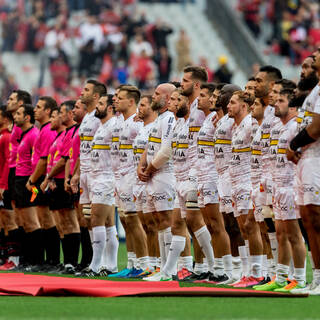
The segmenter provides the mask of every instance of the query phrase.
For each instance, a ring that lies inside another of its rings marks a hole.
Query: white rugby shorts
[[[320,158],[301,158],[297,165],[296,176],[296,180],[298,188],[298,197],[297,201],[298,205],[305,206],[311,204],[320,206]]]

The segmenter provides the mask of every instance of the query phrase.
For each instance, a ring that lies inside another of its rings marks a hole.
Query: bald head
[[[176,88],[173,84],[169,83],[165,83],[161,84],[156,88],[159,89],[162,94],[167,94],[165,95],[171,96],[172,93]]]
[[[157,86],[154,93],[152,97],[152,102],[151,106],[154,111],[162,112],[165,111],[168,105],[168,102],[171,96],[171,95],[176,88],[173,84],[169,83],[165,83]]]

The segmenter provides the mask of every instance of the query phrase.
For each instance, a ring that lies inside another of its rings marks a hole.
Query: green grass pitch
[[[0,296],[0,319],[74,319],[78,320],[83,319],[89,320],[94,319],[114,319],[118,320],[135,319],[162,319],[166,320],[177,319],[192,319],[196,320],[213,319],[271,319],[275,320],[280,319],[296,320],[307,319],[320,319],[320,297],[299,298],[295,299],[287,298],[228,298],[206,297],[148,297],[144,298],[134,297],[104,298],[62,297],[38,297]],[[125,267],[126,261],[125,245],[121,244],[119,250],[119,269]],[[308,278],[310,278],[310,271],[308,267]]]

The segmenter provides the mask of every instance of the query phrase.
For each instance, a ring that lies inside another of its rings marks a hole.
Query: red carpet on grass
[[[130,296],[227,296],[256,297],[260,296],[265,297],[298,297],[295,295],[283,294],[271,292],[261,292],[252,290],[205,287],[180,287],[178,281],[160,282],[128,281],[114,281],[90,279],[84,279],[60,277],[33,275],[29,275],[21,273],[2,273],[0,276],[0,295],[52,296],[76,296],[107,297]],[[299,295],[300,298],[308,295]]]

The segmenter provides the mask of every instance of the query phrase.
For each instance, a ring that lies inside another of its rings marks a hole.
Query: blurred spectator
[[[60,56],[62,55],[66,62],[67,60],[67,55],[71,54],[72,48],[68,36],[66,25],[64,21],[62,16],[58,16],[54,28],[49,31],[46,35],[45,40],[45,45],[50,62],[52,62]]]
[[[169,78],[171,71],[172,60],[168,53],[168,49],[165,47],[160,47],[159,51],[155,57],[154,60],[157,67],[158,75],[158,83],[165,83],[169,81]]]
[[[214,76],[214,81],[220,83],[231,83],[232,75],[227,65],[228,60],[226,56],[220,56],[218,59],[219,64],[219,68],[215,71]]]
[[[208,74],[208,82],[212,82],[214,77],[214,71],[209,68],[211,67],[209,67],[207,58],[202,56],[203,57],[200,57],[199,61],[199,65],[205,68]]]
[[[153,63],[150,57],[145,50],[143,50],[140,55],[140,56],[136,57],[135,61],[133,65],[133,77],[135,81],[140,89],[146,89],[147,87],[147,80],[149,79],[150,75],[153,71]]]
[[[45,86],[42,84],[47,64],[44,59],[40,64],[41,68],[39,80],[40,86],[32,91],[36,95],[51,95],[59,101],[67,98],[74,99],[79,95],[84,81],[89,77],[96,77],[108,85],[111,91],[119,84],[130,82],[147,91],[155,85],[157,80],[164,82],[168,81],[172,67],[172,62],[167,49],[167,37],[172,31],[171,27],[159,20],[155,23],[148,22],[145,12],[135,14],[137,0],[30,0],[26,1],[18,0],[0,0],[2,43],[1,51],[13,51],[21,53],[44,53],[36,57],[41,61],[43,56],[48,58],[52,85]],[[191,62],[188,37],[182,31],[182,36],[177,46],[181,52],[179,56],[182,65],[180,69]],[[15,85],[14,79],[9,77],[4,69],[0,77],[2,98],[6,101],[8,88]],[[7,88],[3,91],[5,84]]]
[[[243,18],[248,27],[253,33],[255,37],[259,37],[262,21],[269,21],[272,31],[266,43],[270,45],[273,53],[288,57],[291,64],[299,64],[319,46],[320,42],[320,3],[316,0],[273,0],[265,1],[266,6],[266,10],[261,10],[261,13],[266,12],[265,18],[261,15],[259,7],[263,1],[259,0],[238,0],[238,8],[243,14]]]
[[[179,37],[176,43],[176,47],[177,65],[177,70],[178,72],[182,72],[185,66],[191,64],[190,49],[190,40],[183,29],[181,29],[179,35]]]
[[[242,12],[243,12],[243,16],[244,20],[248,27],[256,38],[259,36],[260,32],[260,16],[259,12],[261,1],[259,0],[240,0],[239,3],[238,9]]]
[[[68,65],[65,61],[62,56],[59,56],[50,66],[50,70],[52,79],[52,83],[55,90],[60,91],[67,87],[69,83],[70,69]]]
[[[153,50],[151,45],[149,42],[145,41],[142,34],[138,33],[137,35],[136,33],[135,39],[131,42],[130,47],[131,53],[135,56],[141,56],[142,54],[143,51],[144,53],[144,55],[151,56],[153,55]]]
[[[167,36],[173,32],[172,28],[165,23],[160,19],[159,18],[156,22],[156,23],[152,30],[152,34],[154,41],[155,47],[158,51],[161,47],[163,47],[167,48]]]

